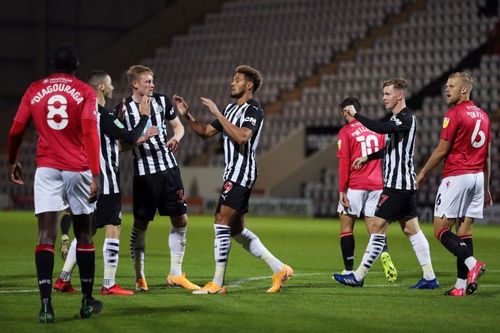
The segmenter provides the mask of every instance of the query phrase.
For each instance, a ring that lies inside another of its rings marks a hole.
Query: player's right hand
[[[176,105],[178,112],[183,116],[187,114],[188,110],[188,106],[187,102],[183,99],[183,97],[176,95],[175,96],[174,94],[173,99]]]
[[[342,206],[347,209],[350,208],[350,203],[346,193],[344,192],[339,192],[339,201]]]
[[[24,185],[23,177],[23,173],[21,164],[17,162],[11,164],[9,170],[9,177],[10,181],[16,184],[20,185]]]
[[[145,95],[144,95],[141,100],[141,102],[139,106],[139,111],[141,115],[145,115],[150,116],[150,102],[149,104],[150,99],[149,96]]]
[[[93,203],[97,201],[98,197],[99,189],[99,181],[98,176],[93,176],[92,179],[92,181],[90,185],[90,189],[88,201],[89,203]]]

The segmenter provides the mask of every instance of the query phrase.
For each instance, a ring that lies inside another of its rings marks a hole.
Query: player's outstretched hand
[[[216,105],[211,99],[203,97],[201,97],[202,103],[203,105],[207,106],[212,114],[215,115],[218,113],[219,113],[219,111]]]
[[[186,101],[185,101],[183,97],[176,95],[174,95],[173,98],[175,104],[178,111],[180,115],[184,116],[187,114],[188,110],[188,105]]]
[[[9,177],[10,181],[16,184],[20,185],[24,185],[22,167],[20,163],[16,162],[16,163],[11,164],[9,170]]]
[[[359,157],[353,162],[352,166],[357,170],[361,169],[364,164],[368,161],[368,158],[366,157]]]

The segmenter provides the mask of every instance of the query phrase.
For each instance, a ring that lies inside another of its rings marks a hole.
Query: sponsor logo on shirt
[[[253,117],[249,117],[249,116],[245,118],[244,121],[245,122],[250,122],[254,127],[256,124],[256,119]]]
[[[395,117],[397,116],[392,116],[390,120],[394,122],[395,122],[396,125],[399,126],[403,123],[397,118]]]

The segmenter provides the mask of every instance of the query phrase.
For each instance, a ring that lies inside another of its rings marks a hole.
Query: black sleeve
[[[145,115],[141,115],[140,121],[135,128],[131,130],[127,130],[121,122],[116,117],[111,114],[107,113],[103,113],[101,116],[100,126],[103,133],[115,139],[121,140],[125,142],[130,144],[134,144],[141,135],[148,121],[149,117]]]
[[[396,117],[396,121],[392,121],[387,116],[382,119],[384,120],[389,119],[389,120],[385,121],[381,121],[373,120],[369,118],[363,116],[358,113],[353,116],[369,129],[377,133],[383,134],[403,132],[407,132],[411,129],[412,121],[411,116],[405,115],[399,115]]]
[[[384,148],[383,148],[367,156],[368,160],[372,160],[381,159],[384,157]]]
[[[217,118],[213,120],[210,124],[210,125],[216,129],[221,132],[223,131],[223,127],[219,120]]]
[[[244,121],[241,126],[241,127],[245,127],[251,129],[254,134],[259,128],[263,120],[263,110],[258,107],[252,105],[246,110],[244,117],[245,115]]]

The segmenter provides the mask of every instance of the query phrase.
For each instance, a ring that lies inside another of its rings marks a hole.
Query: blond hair
[[[471,75],[469,73],[465,72],[454,72],[448,76],[448,80],[449,79],[457,78],[458,79],[465,85],[469,88],[469,94],[473,87],[473,79]]]
[[[398,77],[400,78],[392,78],[383,82],[383,86],[384,88],[388,86],[394,86],[395,89],[403,90],[406,91],[407,89],[407,83],[406,79],[402,78]]]
[[[146,66],[140,65],[132,65],[127,71],[127,75],[128,81],[131,86],[132,82],[133,81],[138,80],[140,75],[147,73],[148,74],[154,75],[152,69]]]

